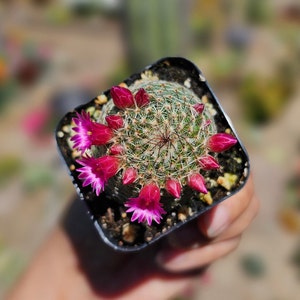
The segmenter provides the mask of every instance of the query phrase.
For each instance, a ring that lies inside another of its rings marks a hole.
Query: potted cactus
[[[106,91],[89,102],[68,113],[58,124],[56,138],[61,153],[68,167],[80,197],[86,204],[91,217],[102,239],[115,249],[125,251],[134,251],[144,248],[227,198],[241,188],[247,180],[249,172],[249,163],[247,154],[225,114],[202,74],[195,65],[183,58],[172,58],[162,59]]]

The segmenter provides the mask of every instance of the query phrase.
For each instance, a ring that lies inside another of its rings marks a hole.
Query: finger
[[[211,242],[217,242],[233,238],[242,234],[249,226],[257,214],[259,210],[260,204],[258,199],[255,195],[250,202],[248,206],[242,214],[242,215],[237,218],[228,228],[215,239]]]
[[[254,194],[254,187],[251,175],[246,184],[238,193],[227,199],[210,210],[208,211],[198,218],[198,223],[200,230],[203,234],[209,238],[214,238],[216,237],[233,223],[245,210],[248,206]]]
[[[238,246],[241,237],[234,237],[236,238],[226,240],[216,243],[209,243],[206,245],[199,248],[191,249],[185,251],[175,250],[170,251],[162,252],[158,255],[157,260],[160,266],[169,271],[176,272],[183,272],[189,270],[197,269],[209,264],[214,261],[226,255],[232,251]]]

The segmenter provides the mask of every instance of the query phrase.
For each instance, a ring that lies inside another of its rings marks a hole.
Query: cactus
[[[122,85],[111,87],[107,103],[103,105],[103,112],[99,118],[95,120],[84,110],[73,119],[73,148],[80,151],[81,157],[76,161],[82,167],[76,168],[83,186],[90,185],[97,196],[104,190],[108,190],[123,203],[127,214],[131,216],[131,222],[147,223],[150,227],[154,220],[158,225],[166,212],[160,196],[169,195],[168,201],[180,201],[183,188],[187,187],[201,194],[209,193],[203,172],[220,168],[217,154],[227,150],[236,144],[237,140],[234,135],[224,132],[218,133],[214,119],[215,111],[210,103],[205,98],[201,100],[189,87],[189,81],[182,85],[178,83],[160,80],[152,76],[135,81],[130,87]]]

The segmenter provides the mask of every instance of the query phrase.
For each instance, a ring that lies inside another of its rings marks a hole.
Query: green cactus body
[[[199,99],[191,90],[186,87],[173,82],[159,81],[137,81],[130,89],[134,95],[139,89],[143,88],[149,95],[150,103],[145,107],[136,107],[117,112],[125,120],[125,126],[117,131],[113,140],[114,144],[122,145],[126,151],[120,157],[123,170],[131,167],[135,168],[139,174],[136,183],[142,186],[150,182],[155,182],[161,189],[165,187],[166,178],[176,178],[184,187],[188,175],[199,170],[198,158],[208,152],[207,147],[205,146],[207,138],[216,132],[214,123],[208,105],[202,114],[198,114],[192,106],[199,103]]]

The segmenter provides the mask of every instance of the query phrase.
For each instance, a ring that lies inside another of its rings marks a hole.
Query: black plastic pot
[[[220,170],[205,171],[204,177],[209,178],[216,179],[227,174],[234,174],[235,178],[235,182],[231,189],[221,186],[211,187],[210,191],[212,196],[213,202],[199,200],[199,193],[192,192],[184,194],[190,199],[180,200],[181,201],[190,201],[193,213],[186,218],[182,219],[174,217],[174,209],[169,211],[164,215],[160,224],[154,224],[150,226],[142,223],[131,223],[129,217],[124,214],[124,206],[110,197],[105,191],[97,197],[90,186],[83,187],[82,182],[78,177],[79,173],[75,170],[79,166],[76,160],[76,152],[71,146],[70,140],[72,118],[83,109],[86,110],[97,110],[100,114],[102,109],[101,98],[97,97],[89,102],[76,108],[72,111],[66,114],[59,123],[56,130],[56,138],[59,150],[68,168],[75,187],[81,199],[85,203],[91,219],[104,242],[116,250],[128,252],[140,250],[162,238],[188,222],[195,219],[205,212],[234,194],[242,188],[248,179],[249,173],[249,161],[248,156],[244,147],[238,138],[234,129],[229,119],[222,108],[201,72],[194,64],[184,58],[174,57],[164,58],[149,66],[140,72],[132,75],[123,82],[129,86],[133,84],[136,80],[140,80],[145,72],[150,71],[161,80],[179,83],[191,89],[201,99],[205,94],[216,112],[215,119],[218,132],[223,132],[229,130],[234,133],[238,141],[232,148],[222,153],[218,153],[218,160],[221,166]],[[133,241],[129,241],[124,238],[124,225],[131,224],[136,232],[136,237]],[[113,221],[109,226],[102,222],[103,218],[109,218]],[[102,94],[108,97],[110,102],[109,89]]]

